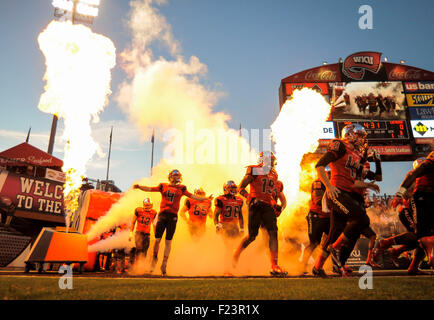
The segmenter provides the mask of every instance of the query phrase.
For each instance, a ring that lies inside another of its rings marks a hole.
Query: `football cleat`
[[[342,268],[341,257],[340,252],[341,251],[336,249],[331,246],[330,245],[328,249],[329,251],[333,262],[338,268]]]
[[[390,248],[386,250],[389,255],[390,259],[396,268],[399,268],[400,266],[399,260],[398,259],[400,255],[400,254],[396,249]]]
[[[341,276],[344,277],[351,277],[352,271],[352,269],[350,273],[347,268],[345,266],[340,268],[341,270]]]
[[[341,269],[336,265],[334,263],[332,269],[333,273],[335,273],[339,275],[343,274],[342,273]]]
[[[166,270],[167,266],[167,263],[163,261],[163,262],[160,268],[162,275],[162,276],[166,276],[167,274]]]
[[[241,251],[242,250],[235,250],[232,258],[232,267],[235,269],[238,263],[240,257]]]
[[[274,266],[273,265],[271,271],[270,269],[270,274],[273,276],[283,277],[287,276],[288,272],[284,270],[280,267],[277,265]]]
[[[346,272],[351,274],[353,272],[351,268],[347,265],[344,265],[343,268],[344,268]]]
[[[373,250],[373,254],[372,261],[378,261],[378,259],[384,252],[384,251],[387,247],[384,240],[385,239],[381,240],[380,240],[377,245]]]
[[[313,266],[312,273],[314,277],[326,278],[329,278],[327,274],[325,273],[324,269],[320,268],[322,269],[317,269],[314,267]]]
[[[158,260],[157,257],[154,256],[151,263],[150,273],[152,273],[155,268],[156,265]]]
[[[366,261],[365,264],[373,268],[383,268],[372,259],[370,259]]]
[[[419,241],[422,245],[426,252],[428,263],[429,264],[434,267],[434,236],[428,236],[420,239]]]

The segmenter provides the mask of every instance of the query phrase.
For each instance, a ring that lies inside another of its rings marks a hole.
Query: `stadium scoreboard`
[[[406,121],[400,120],[390,120],[380,121],[372,120],[370,121],[341,121],[337,122],[337,131],[340,137],[343,127],[349,124],[358,124],[364,127],[368,133],[367,137],[368,141],[375,140],[389,140],[410,139],[409,135],[408,128]]]
[[[434,72],[402,64],[391,63],[381,61],[381,52],[364,51],[354,53],[334,64],[327,64],[298,72],[282,79],[279,91],[280,109],[290,97],[295,89],[310,88],[321,94],[331,106],[331,111],[328,119],[324,121],[322,133],[319,137],[319,146],[315,152],[320,154],[326,152],[328,143],[335,138],[340,138],[343,127],[349,124],[359,124],[365,128],[368,134],[367,139],[370,147],[377,150],[385,161],[411,161],[419,157],[426,156],[434,147]]]

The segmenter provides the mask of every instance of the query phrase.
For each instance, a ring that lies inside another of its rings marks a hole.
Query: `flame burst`
[[[297,233],[301,227],[301,223],[305,223],[304,218],[306,214],[310,199],[310,185],[316,176],[314,165],[313,158],[302,160],[306,154],[314,152],[318,146],[318,140],[320,136],[323,125],[329,115],[331,107],[322,95],[311,89],[307,88],[300,90],[295,90],[292,99],[288,100],[282,107],[280,114],[271,126],[272,132],[272,136],[275,146],[277,161],[276,169],[279,175],[279,179],[284,183],[284,193],[287,199],[287,206],[286,213],[282,215],[279,221],[279,229],[282,230],[285,237],[294,238],[298,238]]]
[[[64,119],[65,130],[62,137],[66,142],[64,152],[64,164],[62,168],[66,175],[66,182],[64,186],[64,201],[68,228],[71,214],[75,212],[78,206],[79,189],[86,171],[86,164],[97,151],[101,154],[98,144],[92,139],[90,121],[96,123],[100,120],[98,116],[108,101],[107,97],[111,94],[110,86],[111,76],[110,70],[115,66],[116,57],[115,48],[111,40],[101,35],[93,33],[88,27],[81,25],[74,25],[70,22],[64,22],[52,21],[38,37],[38,43],[46,59],[46,72],[43,79],[46,81],[45,92],[41,95],[38,107],[41,111],[53,114]]]

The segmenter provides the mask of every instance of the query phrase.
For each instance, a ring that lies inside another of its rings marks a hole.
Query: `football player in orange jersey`
[[[268,232],[269,240],[269,246],[271,261],[271,275],[276,276],[284,276],[288,273],[278,266],[278,235],[277,221],[274,207],[276,203],[273,193],[278,180],[278,174],[274,168],[276,159],[273,153],[269,151],[265,151],[260,153],[258,164],[249,166],[245,175],[239,186],[239,194],[247,199],[249,207],[248,235],[242,240],[235,252],[233,258],[233,264],[236,265],[242,252],[248,245],[254,241],[258,234],[259,229],[262,224]],[[250,194],[244,189],[250,184]],[[282,211],[285,209],[282,206]]]
[[[324,277],[328,277],[323,269],[323,265],[331,252],[334,261],[340,268],[344,276],[348,273],[345,267],[345,262],[349,256],[352,250],[352,245],[359,237],[364,226],[369,225],[369,220],[364,211],[363,204],[359,203],[358,196],[354,194],[354,189],[362,155],[360,149],[365,146],[367,133],[364,127],[358,124],[351,124],[345,126],[342,130],[341,139],[335,139],[329,145],[327,151],[317,163],[316,168],[319,177],[326,187],[326,193],[327,205],[332,211],[330,223],[330,230],[327,239],[322,246],[322,253],[317,259],[315,265],[312,270],[313,276]],[[378,186],[373,183],[365,183],[360,181],[357,187],[364,187],[378,190]],[[324,169],[328,164],[331,170],[331,179],[328,178]]]
[[[327,236],[329,232],[330,226],[330,212],[323,211],[322,206],[322,200],[326,189],[322,181],[318,178],[312,182],[311,187],[311,204],[306,218],[308,225],[308,230],[309,244],[303,252],[303,258],[302,256],[301,266],[303,270],[304,275],[306,268],[309,259],[316,248],[321,242],[323,235]],[[326,170],[327,175],[330,180],[330,170]]]
[[[204,235],[206,231],[206,223],[207,217],[211,218],[211,202],[209,199],[201,201],[195,200],[186,199],[183,207],[181,208],[180,215],[187,223],[190,234],[196,240]],[[194,194],[200,196],[205,197],[206,195],[205,191],[201,188],[199,188],[194,190]],[[186,213],[188,212],[188,218]]]
[[[145,198],[143,201],[143,207],[137,207],[135,210],[134,216],[131,224],[129,240],[132,241],[133,231],[135,226],[137,222],[137,225],[135,235],[135,243],[136,251],[135,249],[136,258],[140,259],[146,257],[150,242],[150,236],[151,226],[156,216],[157,212],[153,208],[153,204],[149,198]],[[136,259],[131,260],[131,264],[134,264]]]
[[[223,185],[224,194],[215,199],[215,208],[214,221],[216,228],[216,232],[222,234],[225,245],[226,251],[229,252],[232,245],[232,241],[244,233],[244,221],[242,211],[243,203],[243,199],[237,195],[237,186],[234,181],[230,180]],[[229,276],[233,275],[229,271],[229,265],[225,265],[225,275]]]
[[[139,189],[146,192],[160,192],[162,196],[162,200],[160,204],[160,211],[158,215],[155,231],[155,240],[153,252],[153,258],[151,266],[151,272],[152,272],[157,262],[158,258],[159,245],[165,230],[166,232],[166,237],[164,255],[161,270],[163,276],[166,275],[167,262],[170,252],[172,239],[175,231],[178,218],[178,213],[181,197],[186,196],[191,199],[201,201],[213,198],[211,196],[207,198],[192,194],[188,192],[186,186],[182,185],[182,176],[178,169],[170,172],[168,176],[169,183],[161,183],[155,187],[141,186],[136,184],[132,187],[135,189]]]

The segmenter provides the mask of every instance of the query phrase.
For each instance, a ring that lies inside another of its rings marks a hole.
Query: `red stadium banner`
[[[387,77],[389,81],[429,81],[434,79],[434,74],[433,72],[414,67],[400,64],[384,63],[384,66],[386,71]]]
[[[341,72],[339,64],[330,64],[332,65],[327,65],[306,70],[295,74],[282,80],[282,83],[291,82],[305,83],[309,83],[316,82],[314,83],[323,82],[341,82]]]
[[[427,144],[434,145],[434,138],[415,138],[416,145],[417,144]]]
[[[64,221],[63,187],[62,183],[46,179],[17,174],[4,170],[0,170],[0,195],[9,199],[15,204],[16,210],[15,215],[17,216],[49,221],[58,222]]]
[[[399,145],[395,146],[368,146],[373,149],[374,149],[382,155],[410,155],[412,154],[412,150],[410,146],[411,145]]]

